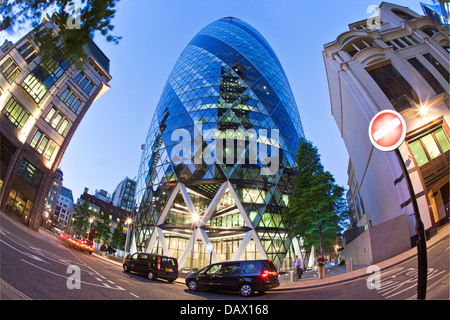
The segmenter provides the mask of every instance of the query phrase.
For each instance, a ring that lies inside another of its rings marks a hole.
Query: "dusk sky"
[[[223,17],[233,16],[250,24],[262,34],[276,53],[286,73],[298,106],[306,137],[318,148],[325,169],[333,174],[338,184],[347,187],[348,154],[331,112],[329,93],[322,53],[324,44],[331,42],[340,34],[348,30],[348,24],[371,17],[366,8],[382,3],[371,0],[313,1],[287,0],[121,0],[117,7],[114,34],[123,37],[118,45],[109,43],[100,35],[93,39],[111,61],[111,89],[93,104],[78,128],[60,164],[64,176],[63,185],[72,190],[75,202],[87,186],[92,195],[96,189],[104,189],[111,194],[119,182],[127,176],[134,179],[137,175],[142,153],[141,146],[145,142],[153,115],[164,86],[180,54],[195,34],[208,24]],[[407,7],[423,15],[419,1],[398,0],[393,2]],[[5,35],[9,40],[16,42],[23,34]],[[2,44],[5,36],[1,35]]]

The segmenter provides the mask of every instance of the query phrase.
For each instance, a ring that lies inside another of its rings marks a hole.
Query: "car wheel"
[[[154,280],[155,278],[153,271],[149,270],[147,274],[147,279],[150,280]]]
[[[129,273],[130,271],[127,264],[124,264],[123,267],[124,272],[125,272]]]
[[[254,292],[254,290],[250,283],[245,283],[240,286],[239,291],[242,296],[247,297],[251,296]]]
[[[198,282],[194,280],[190,280],[188,283],[188,288],[192,291],[197,291],[198,289]]]

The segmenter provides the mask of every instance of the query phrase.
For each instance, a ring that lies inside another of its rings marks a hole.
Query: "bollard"
[[[296,280],[295,275],[295,271],[290,271],[290,278],[291,282],[295,282],[296,281],[295,278]]]
[[[352,272],[353,270],[353,262],[351,258],[348,262],[347,260],[347,272]]]

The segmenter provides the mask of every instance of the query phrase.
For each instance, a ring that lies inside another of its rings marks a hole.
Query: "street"
[[[339,284],[301,289],[286,289],[281,286],[262,295],[258,294],[250,298],[242,298],[238,294],[213,292],[190,292],[181,281],[171,283],[162,280],[148,281],[145,277],[132,273],[125,273],[119,265],[111,263],[99,258],[63,245],[56,235],[44,230],[37,233],[1,214],[1,233],[1,299],[64,300],[237,300],[245,299],[247,301],[292,300],[398,300],[415,299],[417,280],[417,263],[415,258],[411,259],[381,272],[381,280],[378,287],[370,289],[368,285],[368,277],[344,282]],[[449,241],[447,236],[428,250],[428,288],[427,299],[449,300]]]

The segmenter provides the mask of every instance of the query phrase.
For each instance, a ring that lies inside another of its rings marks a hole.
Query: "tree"
[[[298,172],[298,176],[294,179],[294,188],[292,193],[289,197],[289,201],[288,205],[285,209],[285,213],[292,235],[303,238],[305,246],[319,245],[321,252],[325,254],[325,248],[327,244],[333,244],[343,228],[342,224],[348,216],[348,210],[344,196],[344,188],[337,185],[334,178],[329,172],[325,171],[321,163],[317,148],[308,141],[302,138],[296,159],[296,168]]]
[[[109,221],[109,216],[103,211],[101,211],[100,214],[99,219],[95,221],[95,226],[97,230],[96,235],[94,239],[97,243],[101,243],[101,242],[105,243],[110,240],[111,234],[110,236]]]
[[[116,227],[113,232],[110,245],[115,248],[123,250],[122,249],[124,248],[125,240],[125,235],[122,230],[123,230],[123,226],[121,222],[116,226]]]
[[[115,16],[116,10],[113,9],[120,0],[81,0],[80,7],[77,7],[74,0],[49,0],[45,1],[39,0],[5,0],[1,6],[0,15],[0,31],[7,30],[11,30],[14,26],[23,27],[30,23],[33,28],[37,27],[46,13],[53,14],[53,21],[57,24],[60,30],[60,34],[56,35],[49,31],[39,34],[35,33],[36,41],[41,44],[39,52],[43,61],[55,55],[60,55],[60,48],[64,48],[63,53],[63,60],[68,59],[77,62],[86,58],[86,53],[83,47],[91,42],[94,38],[95,33],[98,32],[110,42],[118,43],[121,37],[115,36],[110,33],[115,29],[111,22]]]
[[[88,201],[85,201],[75,209],[75,214],[73,224],[74,228],[77,229],[80,234],[85,233],[87,230],[89,226],[89,220],[91,212],[89,208],[90,205]]]

